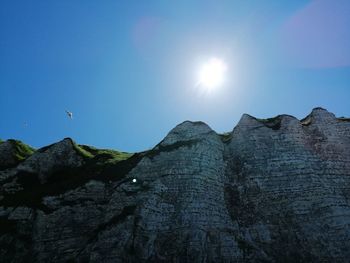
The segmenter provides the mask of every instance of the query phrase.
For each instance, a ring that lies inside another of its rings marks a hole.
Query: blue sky
[[[283,1],[234,0],[222,1],[86,1],[29,1],[3,0],[0,4],[0,139],[19,138],[37,148],[70,136],[79,143],[128,151],[140,151],[154,146],[176,125],[185,120],[202,120],[218,132],[231,131],[244,112],[260,118],[271,117],[284,112],[300,118],[305,117],[314,107],[322,106],[340,116],[350,116],[350,1],[345,0]],[[201,92],[196,85],[199,67],[211,57],[218,57],[227,64],[226,78],[223,85],[209,94]],[[65,108],[73,112],[74,120],[67,118]]]

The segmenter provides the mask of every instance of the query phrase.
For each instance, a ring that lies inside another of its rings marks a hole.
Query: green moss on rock
[[[106,149],[98,149],[94,147],[86,145],[76,145],[76,150],[80,153],[86,157],[90,158],[94,158],[104,160],[104,163],[116,163],[121,161],[126,160],[131,157],[133,153],[122,152],[114,150]]]
[[[17,161],[22,161],[29,157],[30,156],[35,152],[35,149],[24,143],[18,140],[9,139],[11,140],[7,140],[13,145],[14,149],[15,147],[14,156]]]
[[[14,193],[5,194],[3,199],[0,201],[0,205],[7,207],[25,206],[40,209],[47,213],[52,211],[41,202],[44,196],[52,196],[62,194],[72,189],[82,186],[89,181],[93,180],[105,182],[118,181],[121,183],[125,181],[125,177],[132,168],[136,166],[139,161],[143,158],[144,154],[140,153],[135,154],[104,149],[99,149],[85,145],[79,145],[70,139],[74,149],[79,155],[85,158],[84,165],[74,168],[70,168],[59,170],[51,175],[48,181],[43,184],[39,182],[37,174],[19,171],[17,175],[17,181],[21,186],[21,190]],[[38,150],[43,152],[53,145]]]
[[[21,186],[21,190],[14,193],[6,193],[0,202],[0,206],[11,207],[25,206],[42,210],[46,213],[53,212],[41,202],[45,196],[53,196],[62,194],[68,191],[82,186],[92,180],[105,182],[117,181],[121,183],[128,181],[125,177],[137,164],[142,159],[143,155],[136,153],[129,158],[118,162],[107,162],[101,161],[101,155],[97,155],[94,157],[87,160],[83,166],[75,168],[70,168],[58,171],[50,176],[49,180],[43,184],[39,182],[38,178],[36,174],[19,171],[17,175],[17,181]]]
[[[87,151],[83,148],[79,146],[79,145],[72,141],[73,147],[76,152],[83,157],[87,159],[95,157],[94,156],[93,154],[92,154],[88,151]]]

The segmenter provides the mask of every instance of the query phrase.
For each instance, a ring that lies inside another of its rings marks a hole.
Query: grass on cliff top
[[[91,180],[106,182],[112,181],[122,183],[128,180],[125,176],[134,168],[144,155],[144,153],[129,153],[112,150],[100,149],[85,145],[78,145],[72,141],[73,147],[76,152],[85,159],[84,165],[78,167],[58,169],[52,173],[45,183],[41,183],[38,178],[37,174],[22,171],[18,171],[16,181],[21,185],[22,189],[14,193],[6,193],[0,201],[0,206],[11,207],[26,206],[43,210],[48,214],[52,211],[41,202],[45,196],[56,196],[81,186]],[[16,141],[16,143],[22,155],[31,153],[34,150],[29,147]],[[41,152],[52,146],[52,145],[40,149]]]
[[[133,154],[115,151],[113,150],[97,149],[93,147],[84,145],[79,145],[75,144],[73,149],[86,159],[82,166],[71,168],[60,169],[52,173],[45,183],[41,183],[38,178],[37,174],[19,171],[17,175],[17,182],[21,185],[22,189],[14,193],[5,194],[3,199],[0,202],[0,206],[11,207],[25,206],[40,209],[46,213],[49,213],[53,211],[41,202],[45,196],[54,196],[59,195],[76,188],[82,186],[90,180],[94,180],[104,182],[111,182],[111,181],[123,183],[127,180],[125,176],[133,169],[142,158],[143,154],[137,153]]]
[[[76,153],[82,157],[87,161],[91,159],[103,161],[104,159],[105,163],[106,164],[114,163],[125,160],[129,158],[135,154],[133,153],[121,152],[119,151],[107,149],[98,149],[94,147],[86,145],[80,145],[76,143],[70,138],[66,138],[64,139],[69,139]],[[46,146],[39,149],[38,152],[43,152],[56,144],[53,144]]]
[[[106,149],[99,149],[91,146],[85,145],[80,145],[76,143],[70,138],[67,139],[70,139],[74,149],[77,153],[85,159],[87,160],[92,159],[96,159],[101,161],[104,160],[104,163],[107,164],[114,163],[125,160],[129,158],[134,154],[132,153],[122,152],[114,150]]]
[[[94,147],[85,145],[80,145],[74,144],[75,150],[83,156],[83,157],[88,158],[98,158],[105,161],[105,163],[114,163],[125,160],[129,158],[134,154],[132,153],[122,152],[114,150],[106,149],[98,149]]]
[[[14,146],[15,150],[14,156],[18,161],[22,161],[24,160],[30,156],[35,152],[35,149],[24,143],[18,140],[17,140],[9,139],[11,140],[7,140]]]

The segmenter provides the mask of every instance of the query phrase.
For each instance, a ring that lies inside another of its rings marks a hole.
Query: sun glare
[[[211,90],[220,86],[224,82],[224,78],[225,72],[227,68],[224,62],[221,60],[217,58],[212,58],[206,62],[201,68],[199,74],[199,80],[198,82],[200,86],[205,87],[209,90]]]

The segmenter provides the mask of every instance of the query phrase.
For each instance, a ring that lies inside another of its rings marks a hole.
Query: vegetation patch
[[[134,154],[132,153],[123,152],[107,149],[98,149],[94,147],[85,145],[79,145],[75,144],[76,150],[81,154],[89,158],[96,157],[97,157],[106,163],[117,163],[117,162],[125,160],[129,158]]]
[[[78,154],[86,159],[92,158],[95,156],[92,154],[88,151],[87,151],[83,148],[78,145],[74,142],[72,140],[73,147],[74,149]]]
[[[5,160],[6,161],[1,164],[0,165],[0,170],[11,168],[16,166],[21,162],[28,158],[30,156],[35,152],[35,149],[29,146],[18,140],[10,139],[6,142],[10,144],[10,147],[6,149],[6,153],[4,150],[3,154],[6,155]],[[5,143],[3,140],[0,144]]]
[[[8,140],[13,146],[15,150],[14,155],[14,156],[18,161],[22,161],[29,157],[30,156],[35,152],[35,149],[29,146],[18,140],[15,140],[11,139],[9,140]]]
[[[0,202],[0,206],[9,207],[27,206],[35,209],[39,209],[47,213],[53,212],[41,202],[45,196],[56,196],[64,193],[68,191],[82,186],[91,180],[101,181],[107,183],[112,181],[123,183],[128,180],[126,176],[139,162],[148,152],[135,153],[135,154],[104,149],[98,149],[90,146],[73,144],[75,150],[86,160],[82,166],[74,168],[67,168],[58,170],[50,175],[47,182],[41,184],[37,174],[20,171],[15,176],[18,184],[20,185],[20,190],[14,193],[1,193],[4,197]],[[24,147],[22,144],[18,144],[21,150],[21,155],[33,153],[33,149]],[[53,145],[40,149],[41,153]]]
[[[134,154],[132,153],[122,152],[114,150],[106,149],[98,149],[94,147],[86,145],[79,145],[76,143],[70,138],[64,138],[69,140],[72,144],[73,148],[76,152],[78,154],[86,160],[96,158],[102,159],[109,163],[115,163],[129,158]],[[55,143],[42,148],[37,151],[40,152],[44,152],[51,147],[56,144],[57,143]]]

